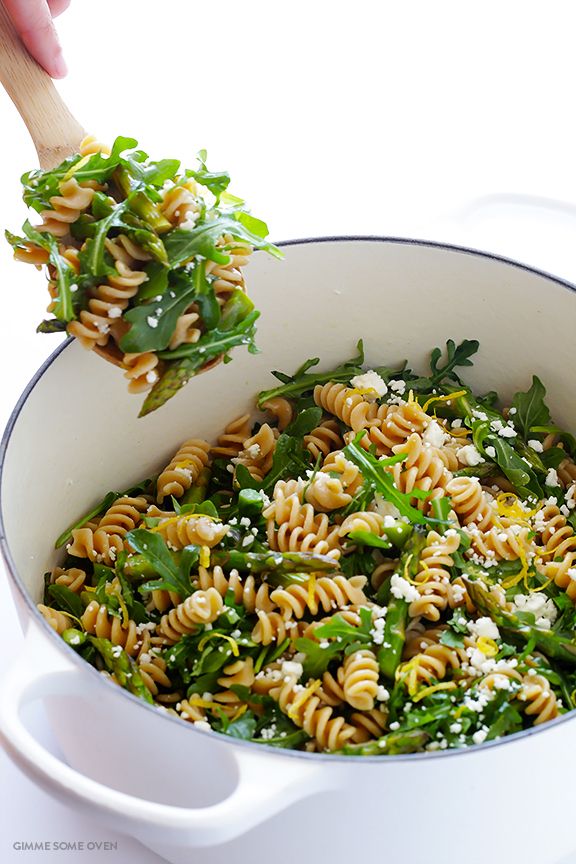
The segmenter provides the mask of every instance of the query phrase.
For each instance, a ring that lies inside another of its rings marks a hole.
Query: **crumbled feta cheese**
[[[385,382],[378,373],[373,370],[370,370],[365,373],[356,376],[351,379],[351,385],[356,388],[365,391],[372,391],[376,393],[379,398],[387,394],[388,388]]]
[[[472,416],[476,419],[483,421],[481,422],[485,422],[488,420],[488,416],[484,412],[477,410],[474,409],[472,412]]]
[[[505,438],[509,438],[516,437],[517,433],[516,432],[511,424],[510,420],[508,424],[505,424],[499,419],[490,422],[490,427],[492,431],[496,432],[499,436]]]
[[[447,436],[443,429],[436,420],[431,420],[422,436],[424,443],[434,447],[442,448]]]
[[[449,730],[451,733],[455,734],[459,734],[462,730],[462,724],[459,722],[455,722],[450,725]]]
[[[153,384],[157,381],[158,377],[158,373],[154,370],[149,370],[146,375],[146,379],[147,383],[152,384]]]
[[[406,389],[406,382],[400,379],[394,379],[389,381],[389,387],[392,391],[401,396],[405,393]]]
[[[540,592],[534,592],[526,595],[522,594],[515,595],[513,599],[514,604],[518,610],[534,614],[536,618],[536,625],[544,629],[549,629],[556,619],[558,614],[558,611],[553,601]],[[574,571],[576,577],[576,568]],[[570,575],[570,569],[567,574]]]
[[[376,699],[381,702],[387,702],[390,697],[390,693],[383,685],[379,685],[377,690]]]
[[[121,317],[122,313],[122,309],[120,307],[116,306],[111,306],[108,310],[108,317],[114,319]]]
[[[389,729],[392,731],[396,731],[400,728],[400,724],[398,721],[394,721],[389,724]]]
[[[535,452],[539,453],[543,452],[543,444],[539,441],[535,439],[532,439],[528,440],[528,446],[532,448]]]
[[[244,452],[248,455],[248,457],[252,459],[256,459],[261,453],[261,446],[257,443],[255,443],[246,448]]]
[[[72,283],[69,287],[71,292],[73,293],[77,292],[78,288],[78,286],[76,283]]]
[[[455,418],[451,423],[451,427],[455,429],[461,428],[462,426],[462,419],[458,418]]]
[[[392,595],[398,599],[403,599],[408,602],[412,602],[419,599],[420,595],[416,587],[412,585],[405,579],[396,573],[392,575],[390,583]]]
[[[545,479],[545,485],[554,487],[559,485],[559,480],[557,472],[554,468],[550,468]]]
[[[494,447],[492,446],[487,446],[485,449],[485,453],[489,458],[494,460],[496,457],[496,451]]]
[[[194,726],[205,731],[212,731],[212,728],[208,722],[204,720],[197,720],[193,722]],[[185,720],[188,715],[183,712],[181,715]]]
[[[294,661],[284,661],[282,664],[282,674],[290,678],[294,677],[299,679],[303,673],[303,667],[301,663]]]
[[[152,316],[147,316],[146,321],[149,327],[153,328],[154,329],[157,327],[159,322],[158,319]]]
[[[472,739],[475,744],[482,744],[485,740],[487,736],[487,731],[484,727],[474,733],[472,736]]]
[[[482,617],[474,621],[469,621],[467,625],[469,632],[474,636],[478,638],[481,637],[493,639],[500,639],[500,634],[497,625],[488,617]]]
[[[457,453],[457,457],[460,464],[471,467],[473,467],[485,461],[482,456],[473,444],[469,444],[459,449]]]

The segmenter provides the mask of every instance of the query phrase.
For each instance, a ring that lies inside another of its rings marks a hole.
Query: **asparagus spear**
[[[253,573],[261,573],[266,572],[280,576],[284,574],[296,574],[304,572],[329,571],[338,568],[338,562],[328,556],[302,552],[278,552],[258,553],[242,552],[234,550],[212,550],[210,558],[211,564],[242,571],[249,571]],[[124,568],[124,573],[131,578],[148,578],[158,575],[153,563],[143,554],[129,555]],[[179,558],[179,553],[172,553],[176,566]]]
[[[150,692],[144,683],[137,666],[120,646],[114,645],[107,638],[89,636],[89,640],[101,656],[107,669],[112,673],[119,684],[133,694],[152,704],[154,701]]]
[[[345,755],[362,756],[395,755],[416,752],[422,749],[430,739],[430,735],[422,730],[411,730],[404,732],[390,733],[379,738],[362,744],[353,745],[347,745],[339,752]]]
[[[390,595],[384,629],[383,643],[378,652],[378,661],[380,670],[384,675],[393,680],[400,661],[405,641],[405,628],[408,615],[409,604],[406,600]],[[412,578],[418,573],[420,556],[426,540],[425,534],[415,531],[406,543],[399,561],[398,573],[406,578]]]

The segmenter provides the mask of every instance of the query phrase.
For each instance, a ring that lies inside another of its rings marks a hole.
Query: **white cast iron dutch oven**
[[[190,436],[214,438],[227,421],[248,409],[257,390],[271,386],[270,368],[293,371],[306,357],[319,356],[325,369],[353,355],[357,338],[364,337],[368,364],[391,364],[405,359],[423,368],[430,349],[450,339],[479,338],[480,354],[465,380],[481,390],[497,389],[504,398],[529,385],[533,372],[547,384],[552,415],[565,428],[576,431],[574,364],[576,289],[568,283],[507,260],[459,248],[428,243],[376,238],[327,239],[285,244],[283,263],[258,253],[249,268],[249,290],[262,313],[258,342],[263,352],[256,357],[237,350],[232,363],[199,377],[155,415],[137,420],[139,399],[126,395],[125,382],[115,369],[71,342],[59,348],[36,375],[14,411],[2,442],[0,541],[19,614],[27,633],[25,651],[0,687],[0,735],[9,754],[28,775],[60,799],[137,838],[172,862],[241,862],[286,864],[299,858],[342,864],[358,859],[409,864],[511,862],[553,864],[576,848],[572,819],[573,792],[571,756],[576,746],[576,713],[492,744],[459,751],[364,759],[285,751],[241,742],[198,729],[145,704],[100,676],[49,628],[34,606],[41,598],[44,572],[54,565],[53,539],[110,488],[123,488],[161,468],[181,441]],[[22,708],[38,697],[45,701],[53,729],[69,764],[57,760],[32,737],[21,720]]]

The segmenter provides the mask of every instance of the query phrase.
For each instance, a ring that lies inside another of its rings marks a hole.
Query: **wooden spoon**
[[[35,146],[41,169],[52,169],[65,158],[78,151],[79,146],[86,133],[64,103],[48,73],[31,57],[18,35],[2,3],[0,1],[0,80],[24,121]]]

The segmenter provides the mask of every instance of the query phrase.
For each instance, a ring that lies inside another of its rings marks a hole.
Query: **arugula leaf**
[[[439,365],[442,355],[442,350],[437,347],[432,351],[430,359],[430,366],[432,374],[431,379],[431,383],[433,387],[437,387],[445,380],[451,380],[460,383],[460,380],[454,370],[457,366],[464,367],[472,366],[473,364],[469,358],[478,352],[479,344],[478,340],[472,340],[464,339],[457,347],[453,340],[449,339],[446,343],[446,351],[447,355],[446,362],[443,366]]]
[[[300,637],[295,642],[295,647],[306,655],[303,665],[305,678],[318,678],[326,671],[332,659],[344,653],[348,653],[372,642],[370,631],[372,627],[372,617],[369,608],[360,608],[361,625],[357,628],[347,622],[337,613],[326,623],[319,626],[314,633],[315,639]],[[325,645],[328,639],[334,640]],[[325,644],[323,648],[320,643]]]
[[[215,196],[218,202],[222,194],[227,189],[230,182],[230,177],[228,173],[224,171],[218,172],[210,172],[206,165],[206,161],[207,155],[206,150],[200,150],[197,156],[200,166],[198,170],[186,170],[186,176],[194,178],[196,182],[205,187]]]
[[[264,250],[278,258],[282,258],[283,254],[278,248],[243,225],[236,216],[220,215],[213,212],[206,221],[191,229],[176,228],[166,235],[165,246],[170,266],[177,267],[200,255],[217,263],[226,264],[230,262],[230,256],[225,252],[225,247],[215,245],[227,234],[234,240],[247,242],[255,248]]]
[[[357,544],[372,547],[384,549],[388,549],[392,548],[392,543],[387,538],[378,536],[368,531],[359,530],[351,532],[347,535],[348,539]]]
[[[134,353],[150,351],[160,351],[167,348],[179,318],[194,301],[200,285],[205,281],[205,262],[201,262],[196,265],[191,273],[180,273],[172,279],[169,289],[158,299],[135,307],[124,314],[124,319],[130,323],[130,328],[120,340],[120,348],[127,353]]]
[[[512,399],[512,405],[516,410],[514,418],[514,424],[521,432],[524,437],[528,438],[533,427],[547,425],[550,421],[550,412],[544,401],[546,390],[539,378],[534,375],[532,379],[532,384],[527,392],[517,392]]]
[[[529,465],[517,454],[513,447],[497,435],[487,435],[485,441],[495,448],[496,454],[495,461],[514,487],[516,492],[523,498],[544,497],[544,492],[536,476]]]
[[[5,230],[5,238],[15,250],[26,250],[29,241],[48,252],[50,265],[54,268],[54,281],[57,288],[57,293],[52,311],[55,317],[61,322],[67,323],[74,318],[71,286],[76,282],[76,274],[69,262],[60,254],[59,245],[57,239],[47,232],[41,232],[35,229],[27,219],[23,226],[25,239]]]
[[[275,377],[282,382],[281,386],[270,389],[259,393],[257,402],[259,409],[268,400],[279,396],[294,397],[313,390],[316,385],[331,381],[348,383],[352,377],[361,373],[364,362],[363,341],[359,340],[357,344],[357,355],[334,369],[321,373],[308,373],[308,370],[313,368],[319,364],[320,358],[313,358],[306,360],[292,376],[276,371],[271,372]]]
[[[229,722],[226,720],[221,731],[228,736],[243,740],[251,740],[256,730],[257,722],[255,715],[249,709],[237,719]],[[225,719],[223,715],[223,720]]]
[[[464,648],[464,635],[461,634],[449,629],[442,632],[439,641],[443,645],[453,648]]]
[[[67,587],[62,585],[52,584],[48,586],[47,593],[55,608],[68,612],[77,618],[81,617],[84,611],[84,607],[79,596]]]
[[[380,460],[359,446],[359,442],[365,434],[365,430],[361,430],[350,444],[344,448],[343,453],[348,459],[359,467],[364,478],[373,484],[376,489],[385,499],[396,506],[401,515],[408,517],[412,523],[435,526],[439,520],[424,516],[420,511],[411,505],[411,498],[418,497],[414,489],[411,494],[406,494],[397,489],[391,474],[383,470],[386,466],[394,464],[407,458],[407,454],[398,454],[385,460]],[[423,493],[423,497],[427,497],[430,493]]]
[[[55,543],[55,548],[57,549],[68,543],[72,535],[72,531],[83,526],[85,524],[107,510],[118,497],[121,497],[122,493],[110,491],[104,497],[91,511],[83,516],[76,522],[63,532],[58,538]]]
[[[141,555],[161,578],[154,582],[149,582],[142,586],[140,590],[155,590],[159,588],[175,591],[183,597],[189,596],[193,590],[189,575],[187,577],[185,569],[190,563],[193,553],[191,552],[186,556],[184,567],[182,571],[177,567],[164,540],[161,535],[141,528],[137,528],[126,534],[125,539],[127,543]],[[187,549],[194,548],[198,552],[198,547],[187,547]]]
[[[285,433],[290,436],[300,438],[310,433],[313,429],[317,427],[321,420],[323,412],[321,408],[314,406],[300,411],[290,425],[285,428]]]

